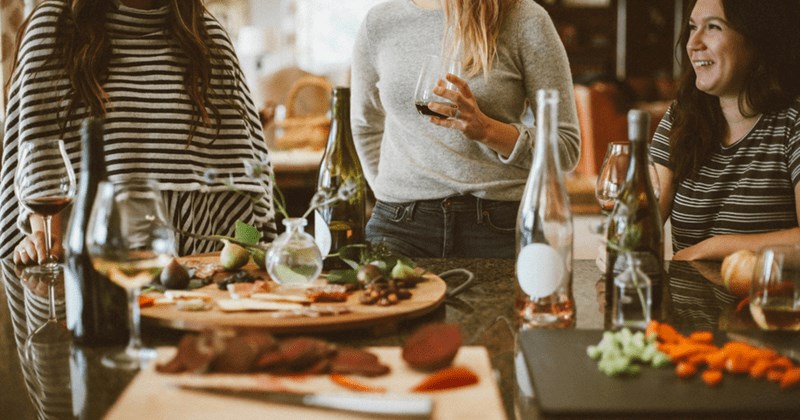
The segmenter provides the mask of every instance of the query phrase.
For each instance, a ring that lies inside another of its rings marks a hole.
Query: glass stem
[[[140,311],[138,303],[139,291],[139,287],[126,289],[128,297],[129,326],[130,334],[129,342],[126,351],[129,355],[138,357],[141,348],[140,327]]]
[[[55,264],[55,259],[52,257],[51,252],[52,247],[51,240],[52,242],[51,233],[51,224],[52,216],[46,215],[47,216],[42,216],[44,224],[45,248],[45,259],[43,265],[47,266]]]
[[[57,322],[56,307],[56,297],[55,295],[56,291],[55,284],[56,280],[56,276],[54,275],[48,279],[49,299],[49,314],[48,321],[53,322]]]

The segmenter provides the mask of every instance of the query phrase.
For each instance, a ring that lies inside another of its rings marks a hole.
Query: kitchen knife
[[[373,394],[366,396],[338,393],[311,394],[271,391],[223,388],[203,385],[180,384],[179,386],[184,389],[267,402],[337,410],[368,414],[388,415],[407,418],[424,419],[430,418],[433,408],[433,402],[430,397],[422,396],[379,395]]]
[[[740,341],[750,345],[767,348],[791,359],[796,363],[800,363],[800,333],[784,331],[775,331],[771,332],[726,332],[729,339]]]

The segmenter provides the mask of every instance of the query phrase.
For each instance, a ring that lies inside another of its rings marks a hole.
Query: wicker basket
[[[326,93],[325,98],[329,101],[329,96],[332,87],[329,81],[323,77],[306,75],[300,78],[292,85],[287,95],[286,110],[286,117],[281,121],[276,121],[276,128],[283,133],[276,138],[276,146],[283,149],[304,148],[321,149],[325,147],[330,128],[331,121],[326,112],[321,114],[298,115],[297,104],[299,94],[302,90],[310,88],[321,90]]]

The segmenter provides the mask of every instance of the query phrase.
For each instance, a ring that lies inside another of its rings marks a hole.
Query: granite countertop
[[[516,343],[517,329],[513,304],[515,291],[514,260],[494,259],[419,259],[417,264],[437,274],[453,268],[464,268],[476,274],[472,286],[455,296],[447,298],[444,304],[425,316],[382,328],[332,333],[322,337],[332,341],[357,346],[400,346],[414,329],[425,322],[442,321],[459,324],[465,337],[465,344],[486,346],[496,373],[507,416],[514,419],[516,411],[526,418],[540,417],[534,406],[520,396],[529,384],[521,373]],[[108,349],[93,349],[67,345],[66,355],[62,361],[71,378],[72,387],[56,398],[43,398],[36,390],[37,367],[25,362],[21,348],[28,333],[38,326],[32,314],[46,314],[47,294],[35,293],[20,282],[14,266],[7,261],[2,261],[4,280],[0,293],[0,356],[6,361],[0,365],[0,403],[5,417],[18,419],[35,418],[39,412],[51,415],[81,415],[85,418],[101,418],[135,374],[103,368],[99,362],[100,354]],[[723,317],[732,300],[720,301],[720,288],[704,280],[692,266],[677,263],[669,275],[680,280],[670,287],[672,293],[688,290],[691,299],[679,299],[680,304],[666,306],[664,315],[679,327],[700,329],[702,323]],[[577,314],[577,329],[603,329],[603,317],[597,302],[596,283],[602,276],[593,260],[576,260],[573,264],[573,290]],[[183,333],[145,324],[143,330],[145,343],[151,345],[174,345]],[[57,292],[57,309],[59,319],[64,319],[63,286]],[[465,279],[462,275],[445,278],[449,289],[455,288]],[[680,279],[688,279],[683,282],[694,286],[704,281],[709,291],[698,291],[697,287],[681,287]],[[698,309],[711,314],[698,316]],[[710,271],[719,270],[718,265]]]

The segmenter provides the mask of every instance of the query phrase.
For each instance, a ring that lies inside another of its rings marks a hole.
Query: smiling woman
[[[683,73],[677,98],[659,125],[653,140],[652,157],[656,164],[661,185],[660,206],[664,220],[671,216],[675,259],[720,259],[739,249],[757,250],[760,246],[800,242],[800,91],[800,35],[795,28],[800,16],[800,3],[796,0],[774,0],[767,9],[758,0],[695,0],[689,6],[690,14],[681,36]]]

